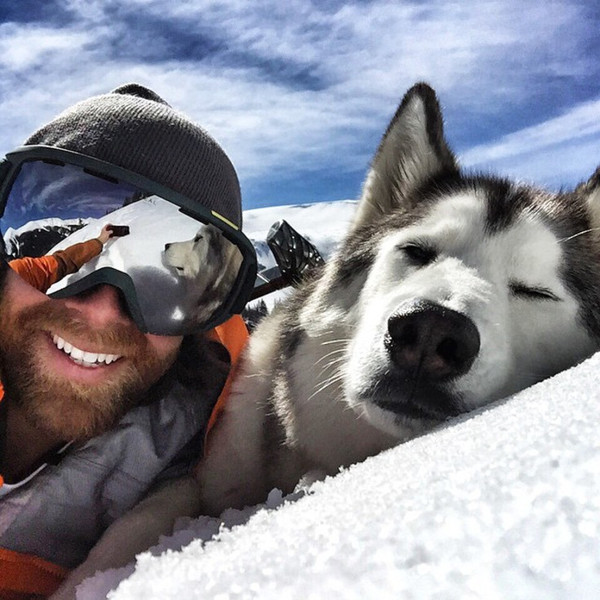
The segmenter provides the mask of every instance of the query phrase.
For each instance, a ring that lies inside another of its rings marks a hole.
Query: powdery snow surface
[[[448,421],[443,427],[363,462],[283,502],[279,492],[273,491],[264,506],[244,511],[225,511],[222,527],[218,519],[180,519],[176,533],[137,559],[136,567],[101,573],[83,583],[78,590],[78,600],[95,600],[108,596],[113,600],[152,599],[338,599],[466,599],[507,600],[600,598],[600,420],[600,353],[586,362],[488,408]],[[302,234],[311,234],[313,243],[333,243],[345,232],[353,203],[345,203],[340,214],[334,203],[309,209],[290,207],[250,211],[244,215],[244,228],[250,237],[262,240],[272,222],[283,217]]]
[[[138,557],[135,573],[108,596],[113,600],[148,599],[164,600],[258,598],[262,599],[381,598],[498,599],[502,600],[600,598],[600,403],[598,384],[600,354],[581,365],[519,393],[511,399],[448,422],[444,427],[369,459],[324,482],[313,484],[309,494],[274,509],[262,508],[244,524],[222,530],[212,542],[194,541],[180,552],[169,551],[156,558],[147,553]],[[175,546],[194,536],[208,539],[218,526],[214,519],[183,522],[183,530],[163,543],[163,547]],[[111,573],[84,582],[77,595],[80,600],[103,598]],[[244,520],[245,514],[230,510],[225,521]],[[278,505],[277,493],[271,493],[270,505]]]

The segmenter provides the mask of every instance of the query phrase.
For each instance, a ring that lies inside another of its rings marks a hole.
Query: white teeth
[[[83,361],[89,363],[93,363],[98,362],[98,354],[94,354],[89,352],[83,352],[81,357]],[[75,356],[74,352],[73,351],[71,355],[73,359],[74,358],[79,358]]]
[[[73,359],[81,361],[83,359],[85,352],[75,347],[73,347],[69,344],[65,344],[64,350],[65,352],[70,354]],[[66,347],[69,346],[69,348]]]
[[[120,359],[120,355],[101,353],[86,352],[74,346],[55,334],[53,337],[53,342],[57,348],[67,354],[76,364],[87,367],[97,367],[103,364],[108,365]]]

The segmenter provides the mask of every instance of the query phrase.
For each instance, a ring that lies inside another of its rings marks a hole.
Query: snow
[[[600,598],[600,439],[597,429],[600,418],[600,353],[582,364],[489,407],[448,421],[445,425],[300,491],[285,500],[275,489],[265,505],[242,511],[226,510],[221,521],[207,518],[179,520],[175,533],[125,569],[100,573],[79,585],[78,600],[97,600],[121,582],[109,596],[113,600],[149,599],[311,599],[418,598],[502,600]],[[307,235],[327,256],[348,225],[354,203],[348,202],[299,207],[280,207],[247,211],[243,228],[251,238],[263,241],[270,224],[283,217],[302,234]],[[265,252],[260,260],[273,260]]]
[[[600,597],[600,441],[597,431],[600,414],[598,383],[600,356],[596,355],[581,365],[519,393],[512,398],[448,422],[443,427],[372,458],[311,487],[308,494],[279,506],[277,492],[271,494],[270,505],[252,515],[232,510],[224,514],[227,525],[241,520],[243,524],[221,529],[213,540],[201,543],[218,531],[215,519],[183,520],[179,534],[162,542],[164,548],[198,537],[180,552],[168,551],[161,556],[139,555],[134,573],[109,596],[112,600],[213,598],[221,600],[239,598],[284,599],[341,598],[350,599],[379,598],[501,599],[567,599]],[[114,572],[85,581],[77,592],[79,600],[102,598]]]
[[[347,230],[356,206],[356,202],[351,200],[344,200],[335,202],[328,202],[290,206],[277,206],[245,211],[243,221],[243,231],[249,238],[258,243],[263,242],[271,225],[279,220],[284,219],[301,234],[318,247],[324,258],[328,258],[339,240],[343,237]],[[274,265],[273,258],[257,248],[260,262],[265,261],[270,266]]]
[[[315,245],[324,259],[327,260],[347,231],[356,207],[356,201],[348,200],[341,201],[285,206],[276,206],[249,210],[244,212],[243,221],[243,231],[252,242],[256,250],[259,270],[268,269],[276,265],[275,260],[266,242],[266,238],[271,226],[279,220],[284,219],[299,233]],[[285,289],[270,294],[263,299],[270,310],[275,303],[288,295],[290,289]],[[251,306],[257,303],[250,303]]]

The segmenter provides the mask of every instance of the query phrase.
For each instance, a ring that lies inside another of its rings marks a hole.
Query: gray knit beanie
[[[74,151],[109,162],[137,173],[182,194],[208,208],[214,210],[240,227],[242,223],[241,197],[238,179],[234,167],[223,150],[206,131],[172,108],[153,91],[134,83],[122,86],[107,94],[94,97],[78,103],[62,113],[27,139],[26,145],[48,145]]]

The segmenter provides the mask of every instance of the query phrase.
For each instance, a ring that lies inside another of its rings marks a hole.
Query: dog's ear
[[[588,212],[590,219],[591,227],[596,233],[595,237],[600,240],[600,212],[600,165],[588,181],[577,186],[575,193],[582,195],[588,207]]]
[[[352,226],[356,228],[369,223],[374,219],[402,206],[410,206],[411,194],[431,178],[446,173],[456,173],[458,169],[455,159],[444,138],[442,117],[440,107],[433,89],[423,82],[412,87],[405,95],[386,131],[372,162],[371,167],[364,184],[363,191]]]

